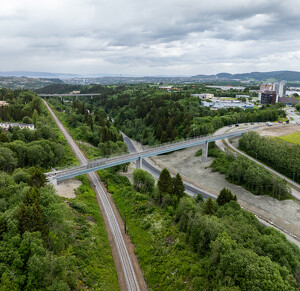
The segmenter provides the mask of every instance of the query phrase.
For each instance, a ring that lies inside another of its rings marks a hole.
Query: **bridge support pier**
[[[51,177],[50,179],[49,177],[48,183],[51,184],[55,186],[57,186],[57,179],[55,177]]]
[[[202,146],[202,163],[206,163],[207,162],[208,150],[208,142],[206,141]]]
[[[136,159],[136,168],[138,169],[142,169],[142,159],[140,156],[137,161]]]

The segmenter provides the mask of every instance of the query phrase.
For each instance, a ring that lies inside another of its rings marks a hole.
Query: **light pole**
[[[256,153],[256,161],[257,159],[257,151]]]
[[[293,182],[295,178],[295,173],[293,173]]]

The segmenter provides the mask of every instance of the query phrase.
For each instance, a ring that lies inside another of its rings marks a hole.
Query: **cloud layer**
[[[11,0],[1,4],[0,15],[0,71],[21,70],[80,73],[107,73],[141,75],[152,75],[161,74],[178,75],[209,74],[227,71],[233,73],[255,71],[286,70],[300,70],[300,3],[296,0],[277,1],[253,0],[200,0],[143,0],[123,0],[49,0],[45,1],[31,0],[23,1]]]

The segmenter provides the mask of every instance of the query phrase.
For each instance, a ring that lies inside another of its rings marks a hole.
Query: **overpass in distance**
[[[88,97],[99,96],[101,95],[101,93],[97,93],[83,94],[77,93],[79,94],[73,93],[75,94],[37,94],[38,96],[43,97],[78,97],[83,96],[84,98],[84,96]]]
[[[130,162],[136,161],[137,168],[141,168],[142,164],[142,159],[145,158],[171,152],[178,150],[196,146],[203,145],[202,154],[202,162],[207,162],[208,143],[213,141],[240,136],[244,134],[244,133],[254,129],[248,129],[246,130],[241,130],[233,132],[230,132],[218,135],[211,135],[200,137],[192,138],[187,140],[165,144],[158,146],[139,152],[135,152],[122,155],[114,157],[98,159],[89,161],[82,165],[58,171],[50,172],[46,174],[48,179],[50,183],[56,184],[58,182],[81,175],[107,168],[119,165]]]

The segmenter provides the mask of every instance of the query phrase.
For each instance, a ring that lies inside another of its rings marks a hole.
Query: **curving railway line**
[[[131,291],[137,291],[141,290],[137,278],[135,270],[127,249],[121,230],[114,212],[110,201],[107,196],[101,184],[100,178],[96,174],[95,172],[90,172],[92,173],[87,174],[94,186],[95,191],[101,202],[104,210],[104,214],[107,219],[111,234],[118,253],[119,260],[121,264],[121,268],[125,279],[126,289]],[[55,121],[58,127],[63,134],[80,163],[83,166],[87,165],[88,161],[75,142],[71,136],[67,131],[46,102],[43,100],[45,104],[51,115]]]

